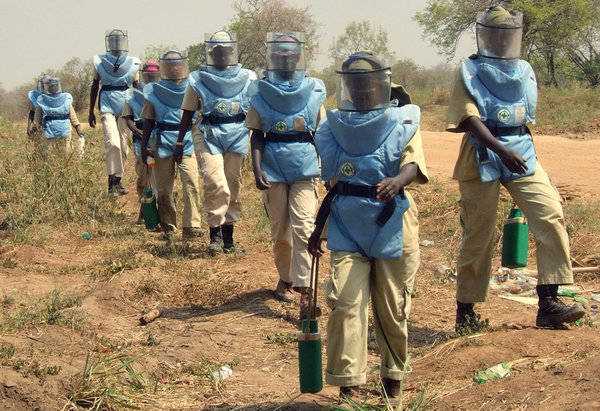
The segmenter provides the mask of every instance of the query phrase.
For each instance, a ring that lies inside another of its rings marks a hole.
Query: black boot
[[[121,177],[116,177],[115,175],[114,180],[113,191],[115,194],[122,195],[128,194],[128,190],[124,188],[122,184],[121,183]]]
[[[210,227],[210,243],[207,248],[209,252],[218,253],[223,252],[223,239],[221,231],[221,226],[217,227]]]
[[[234,225],[232,224],[221,225],[222,238],[223,242],[223,251],[226,253],[234,253],[236,250],[234,244],[233,237]]]
[[[585,315],[585,309],[578,304],[568,305],[558,298],[558,285],[554,284],[536,285],[536,289],[538,296],[538,311],[536,319],[536,326],[541,327],[555,328],[559,329],[565,327],[564,323],[571,323],[579,319]]]
[[[108,175],[108,192],[109,194],[113,194],[114,178],[116,177],[113,175]]]
[[[456,332],[463,335],[471,334],[479,331],[486,327],[488,322],[487,320],[481,320],[480,315],[475,313],[474,308],[474,303],[462,303],[457,300],[457,307],[455,329]]]

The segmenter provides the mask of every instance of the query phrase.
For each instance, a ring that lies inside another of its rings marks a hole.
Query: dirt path
[[[338,388],[326,385],[319,394],[299,394],[296,336],[298,305],[281,303],[271,296],[278,277],[267,238],[256,238],[262,229],[243,219],[235,230],[240,246],[248,251],[243,255],[207,257],[204,238],[184,245],[178,237],[174,255],[166,248],[158,233],[151,233],[133,225],[138,207],[132,185],[130,193],[123,201],[131,219],[131,232],[120,237],[105,236],[100,226],[88,242],[74,232],[53,231],[44,246],[8,244],[0,249],[0,294],[2,298],[1,321],[58,288],[67,296],[81,296],[81,305],[64,311],[65,315],[81,313],[82,320],[60,325],[41,322],[16,332],[0,333],[0,410],[62,410],[70,391],[69,387],[80,378],[88,355],[102,358],[143,355],[134,362],[134,368],[148,379],[148,386],[135,395],[137,405],[146,410],[325,410],[337,403]],[[422,247],[422,263],[418,273],[409,326],[409,351],[413,370],[405,384],[404,404],[423,396],[434,409],[600,409],[597,390],[600,385],[600,341],[598,308],[588,303],[589,322],[568,331],[535,329],[536,307],[490,295],[490,300],[478,308],[482,316],[490,320],[491,329],[477,336],[457,338],[454,334],[455,283],[437,269],[442,264],[453,266],[460,234],[454,200],[439,220],[422,220],[422,238],[435,240],[435,246]],[[542,136],[536,137],[537,155],[563,195],[596,197],[599,192],[600,140],[580,141]],[[455,134],[422,132],[428,168],[435,181],[426,189],[435,192],[437,183],[456,189],[450,178],[461,139]],[[511,377],[481,386],[473,383],[473,374],[501,361],[511,364]],[[596,275],[578,275],[576,281],[587,298],[600,291],[600,278]],[[371,404],[378,402],[377,372],[370,372],[361,398]],[[212,382],[209,374],[223,364],[230,364],[234,374],[222,383]],[[158,306],[164,315],[144,327],[138,324],[141,312]],[[247,183],[243,207],[260,202],[257,191]],[[319,322],[323,336],[323,357],[325,362],[327,309]],[[328,260],[321,260],[321,291],[327,281]],[[375,350],[369,350],[368,371],[377,366],[379,358]],[[600,259],[597,241],[590,243],[585,252]],[[6,347],[15,347],[10,358]]]
[[[563,196],[581,197],[587,195],[597,196],[600,192],[600,139],[592,140],[574,140],[556,136],[549,136],[539,135],[534,137],[537,155],[542,165],[553,181]],[[461,140],[460,134],[423,131],[423,143],[429,174],[443,180],[450,179],[459,149]]]

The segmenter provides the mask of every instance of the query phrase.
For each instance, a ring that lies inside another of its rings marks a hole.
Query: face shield
[[[116,57],[119,57],[127,54],[128,50],[128,35],[126,30],[115,29],[106,32],[105,39],[106,52]]]
[[[500,7],[496,6],[483,13],[478,13],[476,27],[476,33],[478,52],[479,56],[497,59],[507,60],[518,59],[520,56],[523,31],[522,21],[523,17],[522,13],[512,15]]]
[[[48,77],[44,79],[43,84],[43,88],[44,94],[52,95],[53,94],[57,94],[62,92],[60,80],[58,78],[54,77]]]
[[[187,78],[189,74],[188,59],[186,54],[176,50],[172,50],[165,53],[159,60],[160,72],[160,78],[164,80],[170,80],[175,82],[183,80]]]
[[[213,66],[220,70],[223,70],[230,66],[238,65],[238,55],[236,35],[225,31],[219,31],[215,33],[205,33],[205,42],[206,64],[208,66]]]
[[[267,71],[276,74],[283,79],[288,80],[293,79],[295,71],[306,71],[305,54],[304,50],[305,48],[304,34],[295,32],[291,33],[277,33],[269,32],[267,35]]]
[[[140,71],[140,82],[142,87],[146,84],[158,81],[161,79],[160,72],[159,63],[154,61],[146,61],[143,65]]]
[[[338,77],[337,96],[337,106],[340,111],[362,112],[362,113],[375,110],[386,109],[389,105],[391,93],[391,72],[390,67],[382,63],[371,55],[366,53],[357,53],[350,56],[346,59],[336,59],[336,73]]]

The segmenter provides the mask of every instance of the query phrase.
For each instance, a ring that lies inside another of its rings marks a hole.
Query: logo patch
[[[218,112],[221,113],[226,113],[227,111],[227,104],[224,102],[219,102],[216,107]]]
[[[275,130],[281,133],[287,131],[288,128],[286,123],[284,122],[286,121],[279,120],[275,125]]]
[[[355,172],[355,169],[351,162],[350,164],[348,161],[341,165],[340,171],[342,175],[349,178],[350,177],[354,176]]]
[[[511,116],[511,115],[508,109],[504,108],[498,111],[497,117],[498,121],[502,123],[506,123],[510,120]]]
[[[52,114],[52,115],[56,113],[56,110],[52,109],[50,110],[50,114]]]

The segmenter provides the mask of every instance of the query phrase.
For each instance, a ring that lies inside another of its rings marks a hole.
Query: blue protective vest
[[[493,59],[479,57],[463,60],[460,69],[460,74],[467,90],[478,106],[482,121],[491,129],[512,128],[516,130],[528,121],[534,123],[537,100],[537,84],[534,72],[529,63],[519,60],[514,71],[508,72],[499,69],[499,62]],[[500,178],[503,183],[524,176],[509,171],[502,163],[499,157],[493,152],[477,142],[472,135],[468,138],[477,150],[477,158],[480,177],[483,182],[488,182]],[[536,156],[532,138],[529,134],[515,131],[515,134],[495,136],[499,142],[510,149],[515,151],[525,158],[528,169],[525,175],[531,175],[535,173],[536,165]]]
[[[254,73],[238,65],[222,71],[217,70],[211,67],[204,67],[199,71],[191,72],[189,78],[189,85],[202,101],[202,109],[203,121],[196,126],[203,134],[211,154],[221,154],[227,151],[243,155],[248,152],[249,140],[249,130],[243,126],[245,117],[249,106],[248,85],[257,78]]]
[[[44,132],[44,137],[49,138],[62,138],[70,136],[70,127],[69,110],[73,100],[71,94],[63,92],[50,95],[43,94],[38,97],[37,102],[42,111],[42,125]]]
[[[37,100],[38,97],[43,94],[41,91],[37,90],[30,90],[28,93],[28,98],[29,100],[32,104],[34,108],[34,111],[37,110],[38,105]]]
[[[122,115],[126,98],[125,93],[127,88],[131,87],[140,66],[140,60],[136,57],[127,56],[119,58],[120,67],[114,72],[114,64],[118,59],[110,54],[94,56],[93,61],[94,66],[100,77],[100,81],[102,86],[99,95],[98,105],[100,113],[110,113],[116,116]],[[111,90],[105,88],[116,88]]]
[[[136,88],[132,88],[127,90],[126,97],[126,101],[132,110],[133,114],[133,119],[136,124],[143,120],[141,117],[141,113],[145,99],[144,98],[143,91]],[[137,139],[133,139],[133,143],[134,153],[137,156],[141,156],[141,141]],[[147,148],[150,148],[151,144],[151,138],[148,142]],[[141,129],[141,127],[137,127]]]
[[[315,135],[315,141],[322,163],[322,179],[327,180],[337,177],[338,181],[367,186],[376,186],[382,179],[399,175],[402,151],[419,128],[420,108],[414,105],[407,105],[364,114],[343,112],[337,110],[327,111],[327,121],[322,124]],[[402,257],[403,237],[403,213],[409,208],[409,202],[403,194],[399,194],[392,201],[397,202],[394,212],[384,225],[380,226],[376,222],[386,204],[372,198],[337,194],[333,200],[329,217],[327,247],[331,250],[353,252],[359,252],[366,257],[388,259]]]
[[[296,88],[282,88],[265,80],[259,80],[252,83],[249,90],[251,98],[250,103],[260,116],[261,120],[262,131],[285,135],[296,134],[300,132],[314,132],[319,111],[326,97],[326,90],[323,82],[317,78],[306,77]],[[312,142],[270,142],[266,141],[262,158],[262,168],[270,182],[280,182],[290,184],[298,180],[318,177],[320,173],[316,150]]]
[[[147,101],[151,103],[155,111],[155,126],[154,130],[156,147],[159,158],[165,158],[173,156],[175,144],[178,138],[178,132],[181,119],[180,115],[181,107],[187,83],[187,79],[176,85],[168,80],[164,80],[147,84],[143,90],[144,96]],[[191,130],[188,130],[183,140],[183,155],[189,157],[193,154],[194,150]]]

